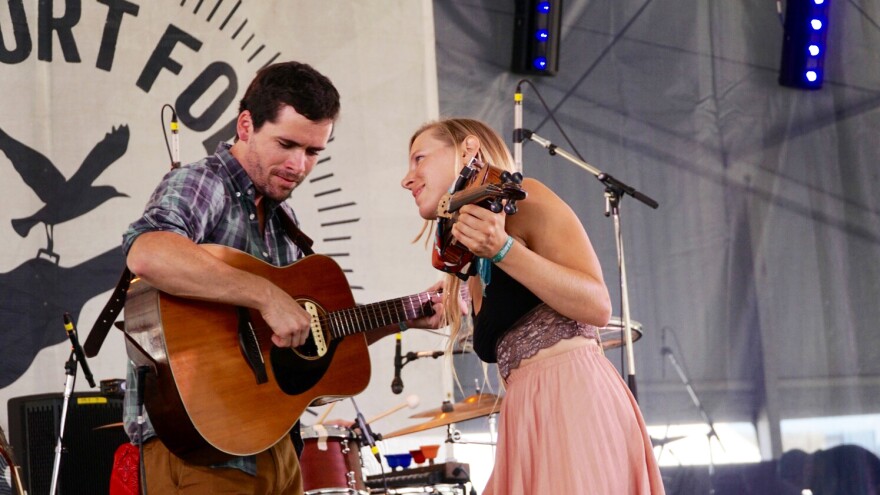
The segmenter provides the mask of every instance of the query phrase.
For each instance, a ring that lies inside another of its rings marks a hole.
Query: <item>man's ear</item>
[[[244,110],[239,114],[236,125],[236,133],[239,140],[247,142],[254,132],[252,116],[248,110]]]

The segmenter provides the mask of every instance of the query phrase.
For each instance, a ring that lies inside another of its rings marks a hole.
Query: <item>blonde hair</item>
[[[503,139],[496,131],[483,122],[466,118],[449,118],[424,124],[410,138],[410,149],[417,137],[426,132],[430,132],[432,136],[454,148],[456,158],[451,164],[457,177],[465,163],[457,158],[464,155],[462,144],[468,136],[474,136],[479,140],[480,146],[476,157],[485,164],[492,165],[498,168],[512,172],[516,171],[513,158]],[[450,335],[446,350],[448,355],[458,342],[469,337],[473,329],[468,320],[463,321],[458,300],[461,289],[461,279],[453,274],[447,274],[443,297],[444,311],[444,320],[441,324],[450,326]],[[426,243],[430,241],[433,229],[432,221],[426,221],[421,231],[413,242],[417,242],[427,231]]]

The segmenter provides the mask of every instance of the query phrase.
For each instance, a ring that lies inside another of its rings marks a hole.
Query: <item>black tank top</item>
[[[473,346],[476,353],[484,362],[491,363],[497,362],[496,349],[497,342],[521,317],[543,302],[529,290],[494,264],[491,264],[491,282],[486,286],[482,301],[480,312],[474,318]]]

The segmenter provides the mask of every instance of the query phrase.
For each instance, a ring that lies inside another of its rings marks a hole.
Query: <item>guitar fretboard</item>
[[[331,336],[335,338],[339,338],[398,323],[407,320],[429,315],[431,306],[431,296],[439,293],[435,292],[424,292],[421,293],[390,300],[358,306],[328,313],[321,318],[322,325],[328,328]]]

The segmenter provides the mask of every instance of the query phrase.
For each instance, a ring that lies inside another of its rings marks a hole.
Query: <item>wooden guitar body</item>
[[[176,297],[161,292],[137,279],[132,282],[125,307],[125,329],[129,355],[136,365],[149,365],[154,372],[148,373],[145,388],[145,405],[154,429],[168,448],[179,457],[201,464],[218,463],[231,457],[255,454],[267,449],[283,438],[308,406],[318,399],[353,396],[364,390],[369,382],[371,370],[366,340],[360,333],[338,338],[331,334],[325,314],[356,306],[349,285],[341,269],[330,257],[311,255],[285,267],[275,267],[238,250],[205,244],[205,249],[232,266],[266,278],[281,288],[313,313],[312,335],[306,345],[294,350],[275,347],[270,340],[271,332],[257,312],[220,304]],[[268,379],[262,383],[246,358],[239,336],[242,325],[252,328]]]

